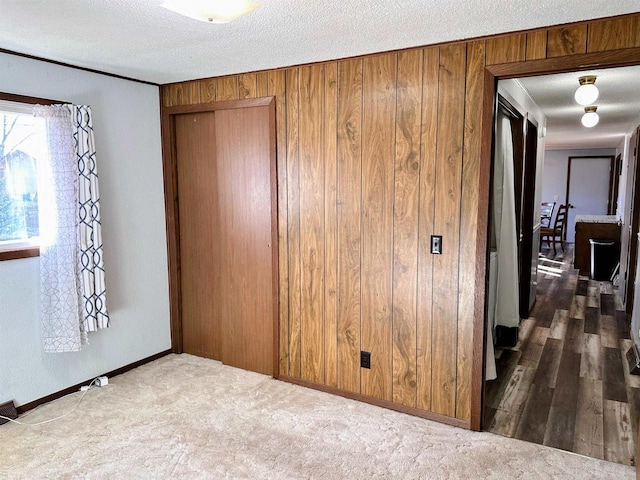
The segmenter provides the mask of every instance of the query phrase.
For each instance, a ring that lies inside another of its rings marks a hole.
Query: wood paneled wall
[[[475,306],[485,295],[476,288],[477,269],[484,268],[484,247],[478,240],[478,211],[489,207],[479,193],[480,161],[485,66],[635,47],[640,47],[640,16],[634,15],[542,30],[283,69],[177,83],[162,87],[162,102],[164,107],[268,96],[276,98],[277,122],[280,309],[279,362],[282,376],[453,419],[460,425],[470,426],[473,406],[480,403],[480,390],[472,388],[474,362],[482,362],[477,334],[482,325]],[[442,255],[430,255],[430,235],[443,235]],[[360,351],[371,351],[371,369],[360,368]]]

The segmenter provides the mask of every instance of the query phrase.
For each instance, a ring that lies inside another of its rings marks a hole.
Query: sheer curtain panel
[[[87,332],[109,327],[109,320],[106,304],[99,203],[93,134],[90,108],[85,106],[61,105],[37,106],[34,111],[35,115],[46,118],[49,150],[48,164],[39,166],[38,182],[40,234],[41,317],[45,352],[71,352],[80,350],[83,344],[87,344]]]

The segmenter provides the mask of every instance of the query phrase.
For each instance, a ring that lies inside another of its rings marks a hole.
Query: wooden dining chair
[[[557,254],[556,244],[559,243],[563,252],[564,252],[563,239],[564,230],[566,227],[566,223],[567,205],[560,205],[556,214],[553,227],[541,227],[540,229],[541,245],[545,240],[549,246],[553,245],[554,254]]]
[[[541,227],[551,227],[551,221],[556,202],[541,202]]]

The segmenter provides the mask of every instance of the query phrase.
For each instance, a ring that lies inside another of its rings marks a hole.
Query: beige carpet
[[[106,479],[229,478],[272,479],[301,478],[339,479],[479,479],[541,479],[634,478],[633,468],[485,433],[476,433],[277,381],[261,375],[224,366],[217,362],[187,355],[172,355],[112,379],[107,387],[90,389],[77,411],[63,420],[33,428],[10,424],[0,425],[0,479],[79,478]],[[30,422],[45,420],[73,408],[78,397],[74,395],[45,405],[20,418]]]

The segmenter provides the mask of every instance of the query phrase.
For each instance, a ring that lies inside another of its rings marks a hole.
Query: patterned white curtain
[[[109,320],[106,304],[99,203],[93,134],[90,108],[85,106],[55,105],[35,107],[34,114],[47,119],[49,164],[39,166],[38,181],[40,231],[41,307],[44,347],[46,352],[70,352],[80,350],[82,345],[87,343],[87,332],[109,327]]]
[[[106,306],[106,291],[104,273],[103,252],[99,200],[99,193],[95,146],[90,106],[71,106],[75,151],[77,159],[79,222],[79,270],[81,290],[81,332],[90,332],[109,327],[109,318]]]

